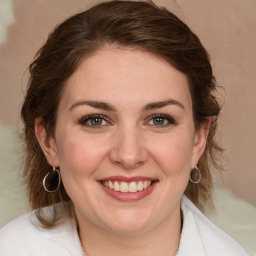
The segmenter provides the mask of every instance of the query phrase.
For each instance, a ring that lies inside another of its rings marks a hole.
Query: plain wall
[[[256,34],[255,30],[256,22],[256,0],[190,0],[164,1],[156,0],[156,4],[163,5],[172,10],[188,24],[199,37],[210,54],[215,74],[219,85],[226,89],[219,92],[225,97],[219,128],[218,137],[222,145],[226,149],[225,153],[228,160],[222,186],[230,189],[237,195],[256,205],[256,138],[255,134],[256,128],[256,91],[255,87],[256,47]],[[19,112],[22,102],[28,76],[27,68],[36,52],[46,39],[48,34],[55,25],[76,12],[81,11],[91,6],[98,1],[88,0],[56,0],[52,1],[30,0],[0,0],[0,4],[9,1],[12,5],[15,22],[7,28],[6,40],[0,44],[0,123],[16,129],[22,127],[19,116]]]

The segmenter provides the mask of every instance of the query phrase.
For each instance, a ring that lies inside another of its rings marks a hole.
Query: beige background
[[[221,143],[225,148],[228,161],[224,175],[223,186],[232,190],[235,194],[256,205],[256,91],[255,87],[256,47],[256,34],[255,30],[256,22],[256,0],[179,0],[175,1],[167,0],[155,0],[157,4],[164,5],[172,10],[177,14],[196,32],[211,55],[212,62],[219,85],[224,87],[225,91],[221,90],[221,95],[225,94],[225,103],[223,109],[218,136]],[[5,41],[0,44],[0,123],[16,129],[22,126],[19,117],[19,111],[22,101],[27,79],[27,68],[35,53],[46,39],[49,31],[58,23],[75,12],[81,11],[94,4],[96,0],[56,0],[52,1],[36,0],[0,0],[0,4],[8,1],[12,6],[15,22],[8,27]]]

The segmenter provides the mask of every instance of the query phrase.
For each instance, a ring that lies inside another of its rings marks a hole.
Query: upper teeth
[[[123,193],[128,192],[134,193],[142,190],[145,189],[151,185],[151,181],[143,181],[135,182],[135,181],[127,183],[128,182],[120,181],[122,182],[114,181],[103,181],[103,185],[113,190],[123,192]]]

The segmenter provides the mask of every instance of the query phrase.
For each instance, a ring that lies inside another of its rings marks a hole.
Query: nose
[[[140,133],[136,128],[132,127],[124,129],[119,129],[119,131],[115,134],[114,143],[110,153],[110,158],[112,162],[116,165],[122,166],[123,168],[127,170],[131,170],[137,168],[142,165],[147,161],[148,157],[148,153],[146,149],[143,145],[143,139]]]

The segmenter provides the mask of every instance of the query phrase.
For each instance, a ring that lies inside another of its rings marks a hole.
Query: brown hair
[[[35,135],[34,128],[36,118],[41,117],[48,134],[54,136],[57,109],[65,83],[74,72],[82,60],[102,47],[107,44],[115,44],[126,47],[138,48],[163,58],[176,68],[185,74],[188,80],[193,104],[193,110],[195,126],[197,128],[204,123],[207,117],[212,117],[206,148],[198,164],[203,178],[199,184],[188,183],[185,193],[197,206],[203,200],[211,198],[212,180],[209,164],[217,165],[217,153],[222,150],[214,141],[214,137],[220,108],[213,94],[216,89],[216,85],[208,55],[197,36],[176,16],[164,8],[160,8],[151,2],[137,1],[111,1],[99,4],[84,12],[75,15],[56,27],[54,31],[50,34],[47,41],[37,54],[35,59],[30,66],[30,76],[27,92],[21,113],[25,127],[24,132],[26,144],[25,174],[32,209],[40,208],[62,202],[71,201],[62,184],[56,193],[49,193],[45,191],[42,185],[43,178],[52,168],[47,162]],[[39,218],[42,223],[49,226],[53,225],[59,214],[56,210],[50,220],[39,214]],[[65,210],[70,211],[72,204],[64,204]]]

